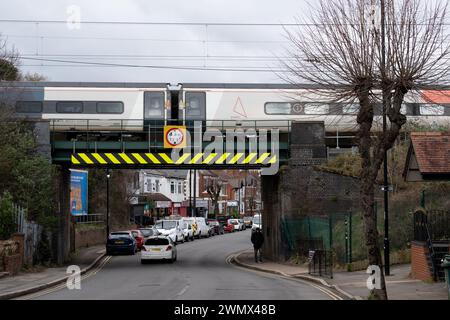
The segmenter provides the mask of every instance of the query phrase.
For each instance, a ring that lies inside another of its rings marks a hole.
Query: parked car
[[[131,230],[131,232],[136,241],[137,249],[140,250],[141,250],[144,244],[144,236],[140,230]]]
[[[149,237],[145,242],[143,248],[141,251],[141,263],[144,264],[150,260],[167,260],[173,263],[177,258],[177,254],[176,243],[172,241],[171,236],[166,236],[160,235]]]
[[[229,233],[234,232],[235,230],[234,225],[230,223],[227,223],[223,228],[224,232]]]
[[[240,231],[241,229],[241,224],[240,224],[238,219],[230,219],[229,218],[228,223],[233,225],[234,227],[234,231]]]
[[[147,227],[145,228],[141,228],[139,229],[143,235],[144,236],[144,240],[149,237],[154,236],[160,235],[159,231],[154,227]]]
[[[252,226],[252,218],[251,216],[247,216],[243,218],[244,222],[246,228],[251,228]]]
[[[194,231],[192,226],[192,222],[187,221],[183,219],[182,220],[182,228],[185,242],[186,241],[193,241],[194,239]]]
[[[240,230],[245,230],[246,228],[245,223],[243,219],[238,219],[238,221],[240,225]]]
[[[196,218],[194,217],[184,217],[183,220],[189,225],[191,225],[193,236],[195,238],[199,238],[200,229],[199,229],[197,225]]]
[[[210,229],[206,222],[206,219],[203,217],[195,217],[196,221],[197,227],[199,230],[199,238],[202,237],[209,237],[210,235]]]
[[[168,220],[158,220],[155,224],[156,229],[163,235],[165,236],[169,236],[172,240],[174,242],[180,242],[178,241],[184,242],[184,235],[182,229],[182,220],[172,220],[166,219]]]
[[[262,227],[262,219],[261,214],[255,214],[253,217],[252,231],[253,231],[257,228],[261,229]]]
[[[123,231],[119,232],[113,232],[109,234],[106,245],[106,255],[110,255],[118,253],[123,253],[133,255],[137,252],[137,246],[136,241],[134,237],[130,231]]]
[[[208,223],[211,228],[212,228],[213,235],[219,235],[224,234],[224,227],[220,224],[218,220],[214,219],[208,219]]]

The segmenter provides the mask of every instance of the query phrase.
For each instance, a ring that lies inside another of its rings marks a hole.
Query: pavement
[[[359,300],[364,300],[369,294],[366,284],[368,274],[363,271],[348,272],[344,271],[333,272],[333,279],[309,276],[307,267],[278,263],[267,261],[260,263],[255,263],[253,252],[249,251],[244,251],[235,257],[235,262],[244,267],[267,272],[298,278],[319,283],[329,288],[333,288],[343,295],[349,298]],[[396,265],[391,267],[391,275],[386,278],[386,283],[389,300],[447,300],[447,287],[445,282],[425,282],[410,278],[410,264],[403,265]]]
[[[237,232],[188,242],[176,246],[178,254],[177,261],[173,263],[158,262],[142,265],[139,258],[139,254],[128,256],[117,256],[107,257],[94,271],[81,278],[81,290],[69,290],[64,286],[39,292],[29,296],[19,297],[23,299],[54,300],[106,299],[169,300],[302,300],[328,300],[337,298],[328,292],[308,282],[286,278],[281,276],[240,267],[231,263],[230,258],[234,256],[236,252],[247,251],[251,249],[250,230]]]
[[[67,266],[62,267],[46,268],[38,272],[21,272],[15,276],[9,276],[0,278],[0,300],[5,299],[10,299],[27,293],[31,293],[51,286],[57,283],[65,281],[68,275],[66,272]],[[104,244],[81,249],[76,252],[68,265],[78,265],[81,270],[87,270],[95,264],[100,258],[104,256],[105,250]]]

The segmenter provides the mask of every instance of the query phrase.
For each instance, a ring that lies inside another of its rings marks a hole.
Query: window
[[[155,192],[160,192],[160,188],[159,181],[157,178],[155,181]]]
[[[43,108],[42,103],[41,101],[17,101],[17,102],[15,106],[16,113],[41,113]]]
[[[282,102],[267,102],[269,103],[265,103],[265,112],[266,114],[279,115],[291,114],[291,105],[290,103]]]
[[[97,113],[112,114],[120,114],[124,112],[124,107],[123,102],[114,102],[110,101],[112,102],[97,102],[96,109]]]
[[[171,193],[174,194],[175,194],[175,190],[176,192],[175,187],[175,182],[173,181],[170,182],[171,189]]]
[[[205,106],[206,96],[204,92],[186,92],[185,96],[186,108],[186,118],[189,119],[201,119],[205,117],[205,110],[206,110]]]
[[[317,115],[328,114],[329,110],[329,106],[328,104],[314,103],[306,103],[304,107],[304,110],[305,114],[315,114]]]
[[[359,105],[357,104],[351,104],[347,105],[344,105],[342,108],[342,113],[345,114],[356,115],[358,113],[359,109]]]
[[[65,101],[63,102],[57,102],[56,107],[56,112],[59,113],[82,113],[83,111],[83,102],[71,101]]]
[[[423,115],[433,115],[435,116],[444,114],[444,106],[435,104],[423,104],[421,105],[420,106],[420,114]]]
[[[148,246],[158,246],[167,245],[169,244],[169,240],[166,238],[154,238],[146,240],[145,245]]]
[[[408,114],[407,113],[407,105],[404,103],[403,102],[400,109],[400,113],[404,115]]]
[[[145,92],[144,95],[144,118],[147,119],[164,119],[164,93],[162,92]]]
[[[182,183],[180,182],[178,182],[178,194],[182,194]]]
[[[149,178],[147,178],[146,187],[146,191],[149,193],[153,192],[152,184],[152,180]]]

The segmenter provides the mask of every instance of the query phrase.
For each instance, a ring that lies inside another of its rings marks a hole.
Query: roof
[[[438,90],[425,90],[421,92],[421,93],[424,100],[430,103],[445,104],[450,103],[450,91]]]
[[[404,176],[408,179],[408,173],[414,171],[419,171],[423,178],[427,175],[439,175],[447,177],[450,173],[450,132],[415,132],[411,134],[411,142],[406,161]]]
[[[148,200],[157,201],[171,201],[171,199],[160,193],[149,193],[151,194],[147,194],[146,197]]]
[[[156,170],[153,169],[149,170],[144,170],[144,173],[149,176],[159,176],[169,178],[183,179],[183,180],[187,178],[188,172],[188,170]]]

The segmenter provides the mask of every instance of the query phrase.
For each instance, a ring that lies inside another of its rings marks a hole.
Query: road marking
[[[66,280],[64,282],[53,287],[40,291],[19,297],[18,297],[12,300],[29,300],[37,298],[41,296],[49,294],[63,289],[67,288],[66,284]],[[111,256],[107,256],[94,268],[87,272],[81,277],[81,281],[85,280],[91,276],[96,274],[111,260]]]
[[[190,285],[189,284],[185,286],[177,295],[177,296],[181,296],[182,295],[186,292]]]
[[[327,288],[311,283],[311,282],[300,279],[295,278],[288,276],[279,275],[268,272],[267,272],[260,270],[256,270],[243,267],[234,264],[230,261],[235,257],[236,254],[232,254],[226,258],[226,263],[232,265],[233,267],[241,269],[250,272],[263,274],[270,277],[274,278],[276,277],[297,282],[311,286],[322,292],[330,297],[334,300],[343,300],[343,298],[339,296],[332,291]]]

